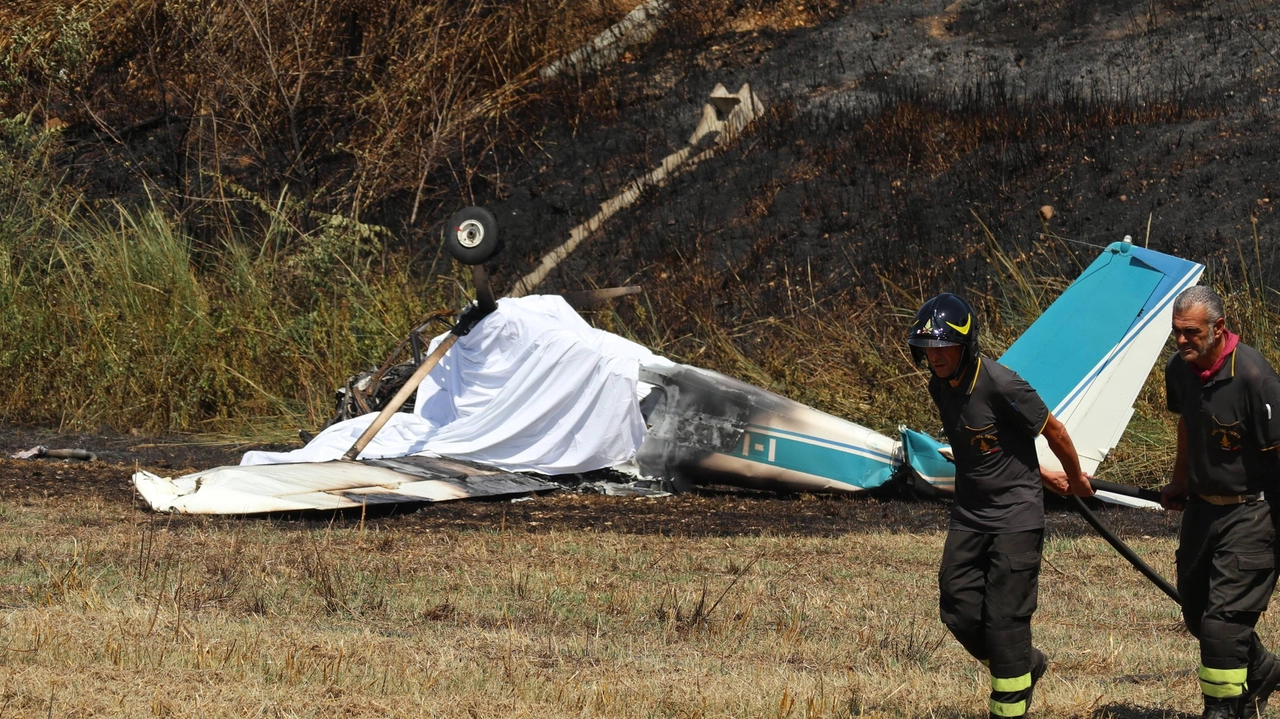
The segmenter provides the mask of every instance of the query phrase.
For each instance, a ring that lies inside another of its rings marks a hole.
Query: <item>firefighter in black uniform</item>
[[[915,361],[927,360],[932,373],[928,390],[939,411],[956,465],[955,496],[939,574],[941,620],[970,654],[988,666],[991,678],[990,713],[992,717],[1022,717],[1028,710],[1034,685],[1047,669],[1046,655],[1032,646],[1030,619],[1036,607],[1044,527],[1042,484],[1061,494],[1090,495],[1094,492],[1079,466],[1078,456],[1064,426],[1053,417],[1037,393],[1017,373],[979,354],[977,318],[968,303],[954,294],[941,294],[927,301],[919,311],[907,338]],[[1037,459],[1035,438],[1043,433],[1065,471],[1042,470]]]
[[[1269,501],[1276,501],[1277,447],[1280,443],[1280,378],[1258,351],[1246,345],[1225,328],[1221,299],[1208,287],[1196,286],[1184,291],[1174,303],[1172,326],[1178,351],[1169,361],[1165,373],[1168,409],[1179,414],[1176,458],[1171,481],[1161,491],[1165,508],[1184,510],[1177,558],[1177,581],[1185,624],[1200,643],[1201,662],[1198,673],[1205,704],[1203,717],[1217,719],[1261,716],[1269,696],[1280,681],[1280,661],[1263,646],[1253,627],[1267,606],[1277,578],[1275,556],[1276,531]]]

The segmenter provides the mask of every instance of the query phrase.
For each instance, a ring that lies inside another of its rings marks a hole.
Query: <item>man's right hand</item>
[[[1088,475],[1082,472],[1076,479],[1070,480],[1070,487],[1069,494],[1081,497],[1090,497],[1094,495],[1095,491],[1092,487],[1090,480],[1093,479]]]
[[[1061,496],[1066,496],[1069,491],[1069,483],[1064,472],[1047,470],[1042,467],[1040,471],[1042,483],[1045,488]]]
[[[1171,482],[1163,487],[1160,494],[1160,503],[1164,509],[1174,511],[1183,511],[1184,505],[1186,490],[1185,486],[1177,484]]]

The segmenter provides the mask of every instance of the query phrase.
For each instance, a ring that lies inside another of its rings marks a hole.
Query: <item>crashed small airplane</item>
[[[718,373],[670,361],[633,342],[589,326],[562,297],[547,294],[495,300],[482,264],[499,250],[493,215],[476,207],[455,214],[445,245],[454,257],[473,267],[477,297],[450,331],[434,339],[413,374],[383,409],[332,424],[298,451],[247,453],[240,466],[217,468],[173,479],[138,471],[133,483],[153,511],[241,515],[530,494],[559,487],[545,478],[612,467],[680,484],[727,484],[774,491],[865,492],[901,478],[923,488],[950,494],[955,484],[948,448],[928,435],[901,427],[896,439]],[[1134,401],[1166,341],[1174,297],[1198,280],[1204,266],[1124,242],[1112,243],[999,359],[1035,387],[1075,440],[1083,470],[1092,474],[1119,440],[1131,416]],[[1133,506],[1153,506],[1149,499],[1100,490],[1103,499]],[[1057,469],[1058,462],[1040,438],[1040,462]],[[412,413],[395,411],[416,391]]]

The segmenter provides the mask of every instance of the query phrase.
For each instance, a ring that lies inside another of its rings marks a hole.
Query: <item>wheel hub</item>
[[[469,249],[477,246],[483,241],[484,235],[484,228],[482,224],[475,220],[466,220],[456,228],[456,233],[459,244]]]

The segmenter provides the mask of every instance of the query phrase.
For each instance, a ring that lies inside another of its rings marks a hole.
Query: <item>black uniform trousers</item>
[[[1266,609],[1277,580],[1275,552],[1276,529],[1269,503],[1262,500],[1223,506],[1211,504],[1193,495],[1186,503],[1177,554],[1177,582],[1185,624],[1200,643],[1201,657],[1200,680],[1205,695],[1223,698],[1238,697],[1246,684],[1266,674],[1274,658],[1263,646],[1254,629],[1259,616]]]
[[[1034,663],[1030,622],[1037,605],[1038,581],[1043,543],[1043,530],[995,534],[951,529],[946,537],[939,575],[941,619],[953,635],[972,656],[988,665],[992,679],[991,705],[993,713],[1003,716],[1022,716],[1030,696],[1031,672]]]

